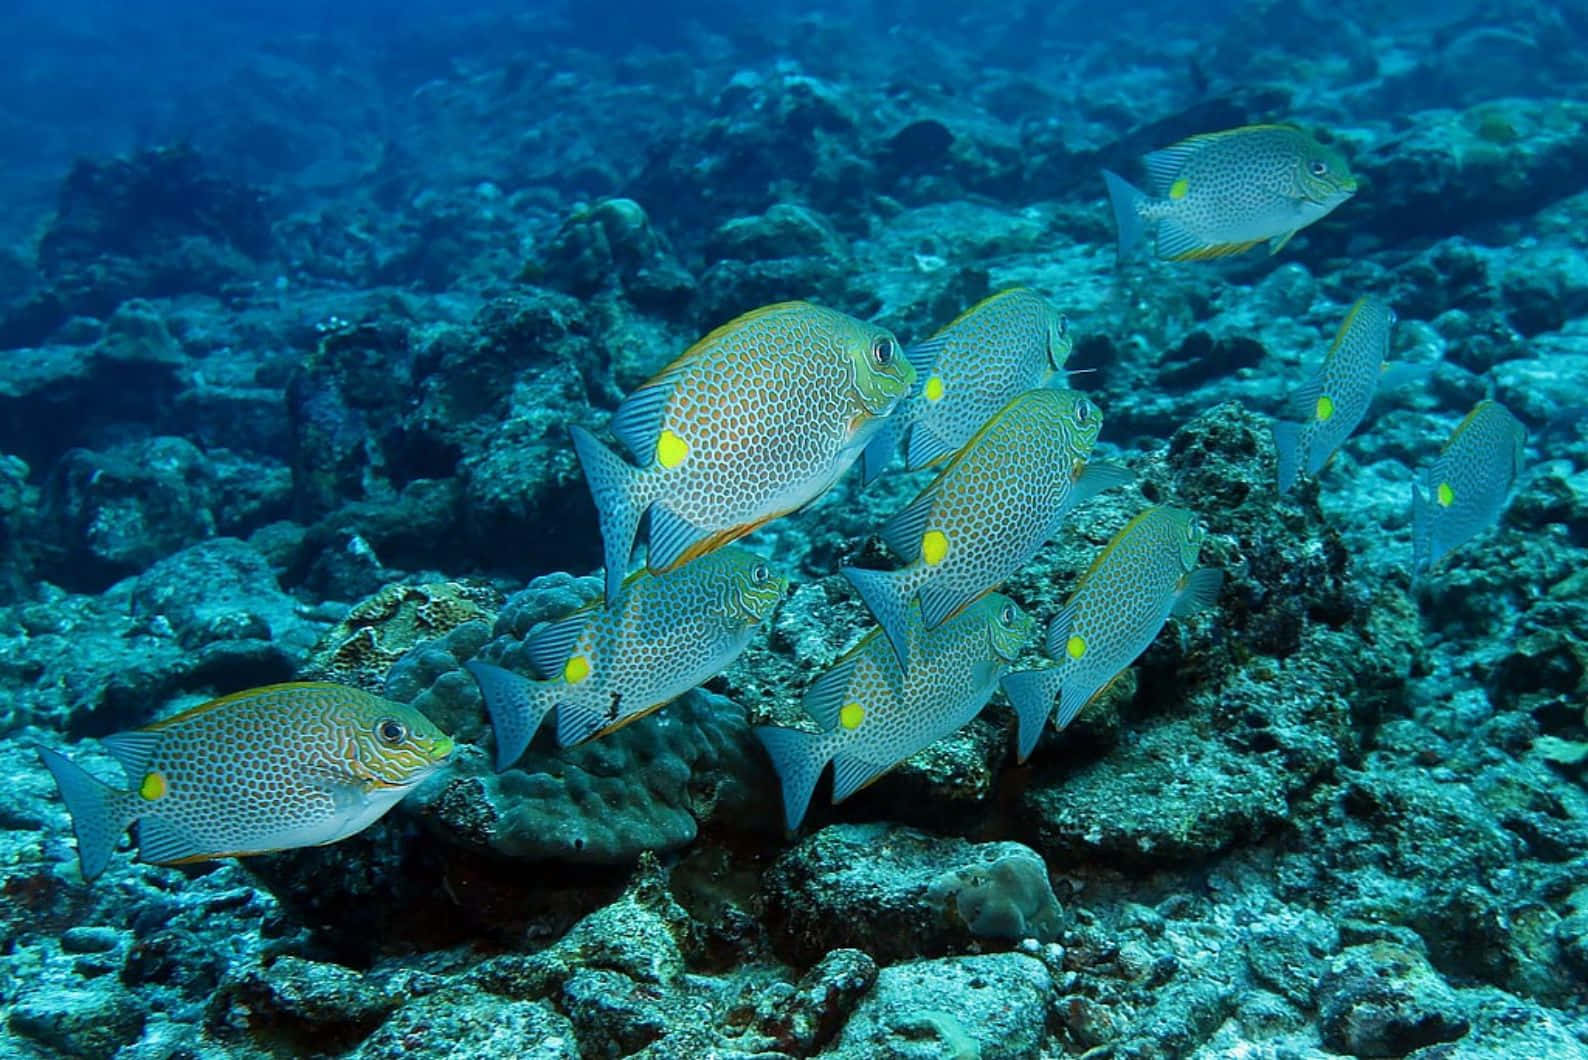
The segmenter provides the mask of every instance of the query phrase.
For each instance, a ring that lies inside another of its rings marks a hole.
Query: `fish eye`
[[[1311,174],[1315,176],[1322,177],[1327,173],[1328,167],[1326,162],[1321,159],[1315,159],[1310,162],[1308,167]]]
[[[1058,333],[1061,338],[1068,338],[1069,328],[1069,322],[1067,316],[1060,314],[1058,320]]]
[[[378,721],[374,729],[375,734],[382,743],[392,746],[398,745],[406,740],[408,735],[408,729],[405,724],[395,718],[386,718]]]
[[[757,564],[752,571],[752,581],[761,582],[768,580],[770,573],[765,564]]]
[[[1088,423],[1092,416],[1092,408],[1091,403],[1087,400],[1083,399],[1077,404],[1076,411],[1076,418],[1079,423],[1084,425]]]
[[[875,362],[878,366],[887,366],[892,360],[895,353],[895,343],[890,337],[882,336],[874,340],[872,348],[872,355]]]
[[[1013,626],[1015,619],[1015,607],[1011,604],[1005,604],[1000,613],[1000,620],[1003,625],[1008,626]]]

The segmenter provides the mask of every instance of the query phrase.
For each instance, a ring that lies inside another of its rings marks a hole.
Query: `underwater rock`
[[[1588,267],[1581,255],[1566,247],[1540,246],[1527,248],[1512,248],[1499,279],[1499,298],[1508,321],[1522,336],[1530,338],[1543,332],[1558,331],[1575,318],[1588,314]]]
[[[536,953],[503,955],[483,962],[468,973],[469,981],[489,993],[517,999],[547,999],[569,1018],[579,1045],[579,1055],[629,1055],[656,1042],[661,1055],[703,1055],[690,1041],[702,1035],[707,1045],[716,1044],[706,1025],[692,1026],[677,1019],[680,1004],[685,1002],[685,955],[692,947],[693,922],[672,897],[666,874],[653,854],[644,854],[621,896],[578,922],[558,941]]]
[[[860,1003],[827,1056],[890,1056],[903,1060],[973,1055],[984,1060],[1017,1060],[1041,1056],[1052,979],[1042,963],[1021,953],[1007,953],[908,962],[880,969],[875,986]]]
[[[828,215],[865,222],[863,206],[875,176],[862,151],[859,133],[860,119],[850,95],[838,84],[788,68],[767,75],[746,71],[732,78],[719,95],[710,120],[682,131],[650,154],[634,180],[636,198],[652,203],[667,203],[674,230],[710,231],[726,217],[756,214],[789,195],[780,193],[798,173],[799,199]]]
[[[524,278],[541,282],[583,298],[613,288],[625,294],[636,306],[677,317],[694,295],[695,280],[674,255],[666,238],[653,227],[643,207],[629,198],[604,199],[571,214],[548,246],[542,260],[527,267]]]
[[[29,590],[31,558],[23,543],[32,537],[32,524],[38,504],[38,490],[28,482],[30,470],[26,462],[16,456],[0,452],[0,605],[25,595]]]
[[[79,449],[68,452],[53,469],[45,490],[41,530],[46,532],[39,557],[44,575],[71,589],[97,592],[119,578],[140,572],[155,561],[214,534],[214,470],[208,458],[187,439],[162,436],[100,452]]]
[[[108,1060],[124,1047],[136,1042],[143,1032],[148,1013],[132,993],[111,982],[68,990],[58,989],[41,990],[25,994],[11,1005],[7,1025],[14,1032],[62,1055],[87,1060]]]
[[[1027,847],[1009,842],[974,845],[958,838],[933,836],[913,829],[883,824],[835,824],[815,833],[781,855],[763,877],[762,892],[776,943],[794,963],[812,963],[829,949],[858,948],[882,963],[987,945],[1011,945],[1027,937],[1050,942],[1059,931],[1061,916],[1043,862]]]
[[[1324,1043],[1331,1049],[1363,1057],[1398,1056],[1435,1043],[1458,1040],[1468,1033],[1470,1023],[1462,1014],[1454,993],[1419,954],[1386,941],[1348,948],[1334,960],[1317,985],[1317,1000]]]
[[[270,206],[264,191],[211,175],[199,153],[189,146],[158,148],[106,161],[80,160],[61,185],[56,217],[39,242],[38,264],[64,314],[104,315],[128,298],[166,296],[192,292],[223,293],[230,285],[250,279],[270,248]]]
[[[467,986],[452,986],[414,999],[395,1011],[351,1055],[359,1060],[407,1060],[417,1054],[442,1060],[471,1060],[478,1057],[518,1057],[527,1060],[580,1060],[579,1044],[570,1021],[547,1004],[486,994]]]
[[[215,538],[184,549],[150,566],[135,582],[132,593],[132,613],[148,622],[163,621],[182,648],[197,651],[216,641],[253,639],[273,642],[286,652],[302,651],[308,631],[298,615],[298,602],[281,591],[267,561],[247,543],[233,538]]]
[[[1516,99],[1463,111],[1427,111],[1405,116],[1404,132],[1353,157],[1351,166],[1367,187],[1351,200],[1350,231],[1370,232],[1386,244],[1452,235],[1485,222],[1529,216],[1545,205],[1588,188],[1588,144],[1578,131],[1588,116],[1588,104],[1566,99]]]
[[[775,1043],[775,1048],[798,1055],[811,1055],[828,1043],[847,1021],[854,1008],[874,985],[878,972],[875,960],[865,952],[854,949],[837,949],[828,953],[785,992],[770,990],[763,993],[755,1029]]]
[[[0,451],[15,452],[35,466],[50,466],[67,448],[125,444],[128,438],[151,434],[151,424],[162,426],[182,385],[188,359],[170,334],[160,313],[148,303],[137,299],[121,306],[105,325],[104,334],[90,346],[49,346],[19,350],[6,354],[6,371],[0,374]]]
[[[335,1044],[345,1048],[364,1038],[398,1002],[358,972],[339,965],[305,959],[288,954],[279,956],[265,966],[246,967],[229,973],[212,995],[206,1017],[210,1032],[222,1040],[245,1037],[252,1042],[269,1042],[286,1051],[323,1050]]]

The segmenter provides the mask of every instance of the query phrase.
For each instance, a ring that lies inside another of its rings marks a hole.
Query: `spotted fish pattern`
[[[922,492],[882,528],[883,540],[909,564],[896,572],[847,567],[841,572],[861,596],[902,659],[906,651],[911,602],[919,599],[921,619],[929,630],[1023,567],[1056,531],[1069,510],[1102,490],[1129,480],[1130,472],[1110,464],[1087,463],[1102,424],[1102,414],[1088,398],[1074,390],[1036,389],[1017,395],[990,419]]]
[[[890,331],[805,302],[786,302],[755,310],[713,331],[622,402],[610,426],[642,466],[633,467],[582,428],[573,427],[573,440],[599,513],[605,553],[606,599],[615,606],[642,515],[650,514],[647,568],[656,573],[669,571],[817,498],[845,472],[915,381],[915,373]]]
[[[1063,729],[1150,645],[1171,615],[1184,616],[1213,603],[1222,582],[1222,571],[1196,566],[1205,534],[1192,511],[1157,505],[1138,514],[1105,547],[1079,581],[1073,594],[1049,625],[1045,647],[1054,667],[1008,674],[1001,683],[1018,716],[1017,757],[1023,762],[1034,748],[1058,696],[1057,728]]]
[[[1106,169],[1104,175],[1116,219],[1121,260],[1128,257],[1152,235],[1157,257],[1168,260],[1209,259],[1242,252],[1266,240],[1276,253],[1296,232],[1322,218],[1354,194],[1358,184],[1341,154],[1291,125],[1253,125],[1189,138],[1144,157],[1153,193],[1147,194]]]
[[[547,713],[556,708],[558,744],[566,747],[611,732],[666,704],[732,664],[786,592],[788,580],[772,571],[762,557],[731,545],[662,575],[640,570],[627,579],[610,609],[601,600],[533,631],[525,643],[532,665],[550,679],[535,680],[478,659],[464,664],[479,683],[495,731],[498,770],[504,770],[520,757]]]
[[[1447,554],[1497,522],[1524,465],[1526,432],[1520,421],[1503,405],[1492,400],[1479,401],[1457,427],[1431,466],[1424,471],[1422,485],[1413,484],[1413,571],[1420,573],[1433,570]]]
[[[903,667],[878,628],[867,635],[809,687],[802,705],[823,731],[817,733],[766,725],[755,730],[781,779],[787,828],[795,830],[803,819],[815,786],[828,762],[833,762],[832,802],[837,803],[884,774],[906,758],[968,723],[991,698],[999,679],[1035,632],[1035,622],[1007,597],[991,593],[936,630],[927,630],[916,613],[910,625],[907,659]]]
[[[1038,293],[1021,287],[996,293],[967,310],[931,338],[904,350],[918,376],[916,385],[867,446],[861,463],[867,483],[878,477],[892,459],[901,439],[905,441],[906,468],[914,470],[937,464],[962,449],[982,425],[1011,399],[1025,390],[1057,384],[1073,346],[1067,318]]]
[[[332,843],[358,833],[373,823],[451,756],[454,742],[418,711],[352,687],[315,681],[267,686],[220,698],[149,726],[108,736],[101,742],[125,770],[128,789],[112,787],[55,750],[38,747],[72,816],[83,877],[90,880],[103,872],[122,834],[136,821],[140,856],[147,862],[170,864]]]
[[[1352,306],[1341,326],[1316,377],[1295,392],[1290,399],[1290,415],[1301,422],[1276,421],[1272,426],[1278,460],[1278,489],[1288,493],[1301,473],[1316,475],[1361,422],[1368,411],[1388,361],[1391,332],[1396,318],[1392,309],[1378,299],[1361,298]]]

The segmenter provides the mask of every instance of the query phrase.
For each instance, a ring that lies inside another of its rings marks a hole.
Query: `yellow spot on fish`
[[[1177,200],[1184,198],[1187,194],[1189,190],[1189,184],[1187,179],[1182,177],[1175,180],[1169,187],[1168,194],[1170,199]]]
[[[1448,508],[1453,503],[1455,496],[1453,489],[1448,482],[1441,482],[1437,488],[1436,493],[1437,503],[1442,507]]]
[[[1315,413],[1317,421],[1322,422],[1329,420],[1334,413],[1334,403],[1331,398],[1326,395],[1323,395],[1318,398],[1316,405]]]
[[[149,772],[143,779],[138,789],[139,796],[147,801],[156,801],[164,797],[167,792],[167,783],[165,777],[160,772]]]
[[[689,444],[669,429],[663,429],[659,436],[656,447],[656,461],[665,468],[673,468],[682,463],[689,453]]]
[[[839,723],[845,730],[853,730],[859,726],[864,718],[865,712],[863,707],[858,702],[848,702],[841,708],[839,716]]]
[[[941,562],[948,549],[948,538],[940,531],[932,530],[925,533],[922,538],[921,547],[922,558],[928,566],[934,566]]]
[[[938,402],[944,395],[944,385],[940,377],[934,374],[925,382],[924,395],[929,402]]]
[[[1083,637],[1077,634],[1072,634],[1066,642],[1065,651],[1069,658],[1073,660],[1079,660],[1084,656],[1087,650],[1087,644]]]
[[[582,681],[589,675],[590,667],[587,659],[580,655],[573,655],[568,659],[563,671],[563,679],[570,684],[576,684]]]

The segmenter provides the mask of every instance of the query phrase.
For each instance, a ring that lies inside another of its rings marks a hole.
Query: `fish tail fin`
[[[616,599],[626,573],[641,519],[654,498],[641,489],[642,472],[628,463],[588,431],[576,425],[571,428],[573,444],[597,509],[604,547],[605,597],[609,608]]]
[[[753,731],[766,750],[781,783],[786,824],[790,831],[797,829],[805,814],[816,785],[832,754],[830,743],[824,735],[776,726],[759,726]]]
[[[71,818],[77,841],[81,872],[85,881],[92,880],[104,871],[119,840],[139,814],[136,793],[119,790],[94,776],[65,755],[43,746],[36,746],[36,750],[53,777]]]
[[[474,677],[480,688],[494,731],[497,751],[496,770],[502,773],[523,754],[547,713],[556,705],[558,683],[535,681],[492,664],[478,660],[470,660],[463,665]]]
[[[896,413],[885,419],[874,435],[864,448],[861,455],[862,477],[863,484],[868,485],[877,479],[884,472],[891,462],[898,447],[900,428],[898,417]]]
[[[854,567],[843,567],[841,573],[859,595],[890,641],[902,669],[908,664],[910,604],[919,587],[912,568],[896,571],[880,571]]]
[[[1106,168],[1102,173],[1106,184],[1116,223],[1118,243],[1118,260],[1128,260],[1145,241],[1147,232],[1140,208],[1150,198],[1146,193]]]
[[[1017,721],[1017,762],[1024,763],[1034,749],[1053,708],[1061,684],[1059,668],[1045,668],[1036,670],[1015,672],[1005,675],[1001,681],[1001,687],[1016,713]]]
[[[1300,440],[1302,425],[1285,421],[1275,421],[1272,425],[1272,431],[1277,457],[1277,480],[1279,493],[1287,493],[1292,489],[1298,479],[1300,460]]]

